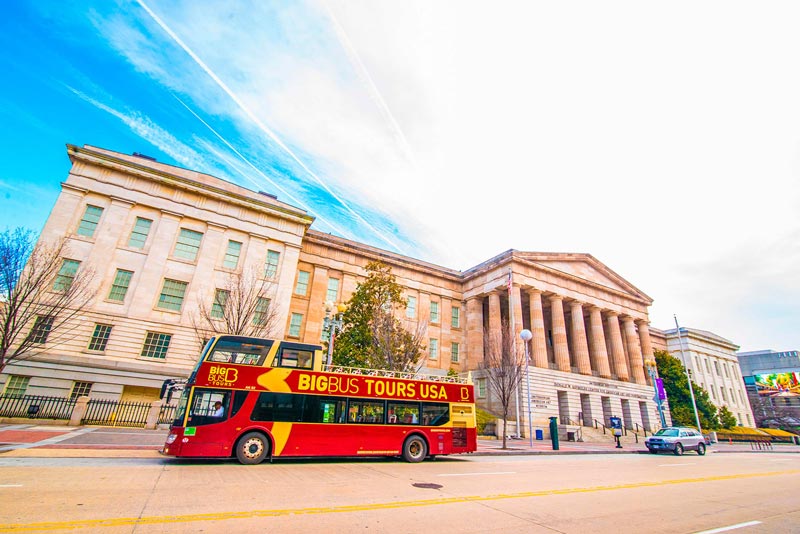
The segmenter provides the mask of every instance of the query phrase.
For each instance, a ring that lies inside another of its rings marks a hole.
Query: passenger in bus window
[[[387,418],[388,423],[397,423],[397,417],[394,413],[394,409],[390,409],[388,415],[388,420]]]
[[[216,417],[220,418],[224,417],[224,412],[225,414],[224,408],[221,402],[217,400],[214,404],[214,410],[212,414],[212,417]]]

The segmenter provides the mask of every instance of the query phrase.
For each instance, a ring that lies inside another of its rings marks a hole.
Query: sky
[[[382,0],[280,1],[257,0],[17,1],[6,3],[0,26],[0,122],[0,229],[22,226],[41,231],[70,167],[64,144],[92,145],[124,153],[140,152],[164,162],[217,176],[253,190],[264,190],[316,217],[312,228],[463,271],[507,250],[589,253],[651,297],[650,320],[655,328],[688,327],[711,331],[746,349],[800,349],[800,31],[800,3],[795,1],[587,2]]]

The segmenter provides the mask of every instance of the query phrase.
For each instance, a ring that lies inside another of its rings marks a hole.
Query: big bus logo
[[[230,385],[236,382],[238,378],[238,369],[220,366],[210,366],[209,371],[209,382],[213,385]]]

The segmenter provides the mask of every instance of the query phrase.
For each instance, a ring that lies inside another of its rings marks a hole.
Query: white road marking
[[[759,521],[749,521],[751,522],[746,522],[719,528],[715,529],[707,530],[695,533],[696,534],[714,534],[747,527],[757,525],[762,523]]]
[[[22,487],[22,484],[1,484],[0,487],[1,488],[20,487]]]
[[[515,471],[496,471],[492,473],[451,473],[438,476],[442,477],[467,477],[487,475],[515,475],[518,473]]]
[[[659,467],[677,467],[692,466],[696,464],[694,463],[684,463],[680,464],[661,464],[657,466]]]

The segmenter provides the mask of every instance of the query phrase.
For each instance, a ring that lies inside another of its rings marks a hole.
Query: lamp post
[[[323,341],[328,341],[327,360],[326,365],[329,366],[332,364],[332,357],[335,338],[337,331],[341,331],[343,324],[341,315],[346,309],[345,305],[341,303],[337,305],[332,301],[326,301],[324,306],[326,314],[323,323]]]
[[[683,349],[683,343],[681,335],[681,329],[678,323],[677,316],[674,315],[678,338],[682,363],[686,372],[690,394],[698,432],[702,433],[696,402],[693,390],[691,372],[688,368]]]
[[[533,447],[532,415],[531,402],[530,379],[530,367],[528,347],[528,343],[532,338],[531,330],[525,329],[520,332],[520,336],[523,341],[526,361],[526,375],[528,415],[529,437],[530,446]]]
[[[662,400],[657,381],[657,368],[655,359],[647,358],[644,362],[654,387],[655,394],[654,399],[657,404],[658,411],[662,428],[667,426],[663,409]]]

